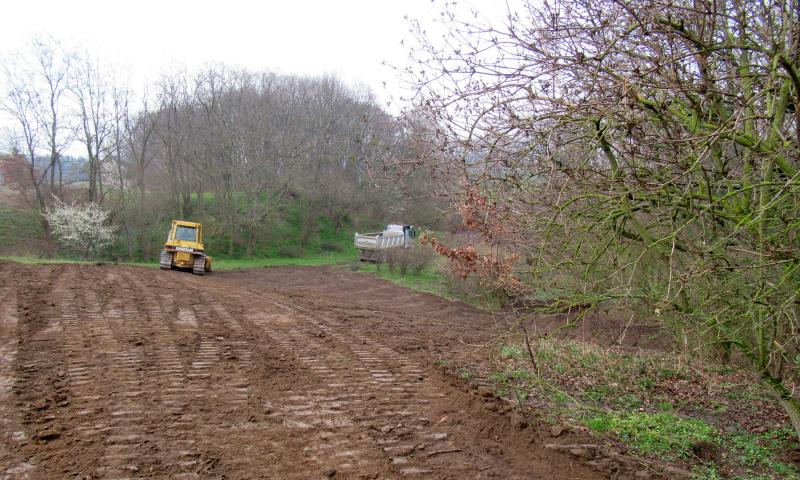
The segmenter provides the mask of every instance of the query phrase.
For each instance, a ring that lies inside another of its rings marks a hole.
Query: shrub
[[[116,227],[107,225],[109,213],[97,204],[92,203],[82,206],[56,201],[55,205],[43,212],[54,235],[62,246],[79,254],[85,258],[96,258],[103,249],[113,244],[116,238]]]
[[[432,249],[414,243],[410,248],[397,248],[389,250],[386,254],[386,262],[390,272],[394,273],[397,272],[404,276],[409,273],[416,275],[420,275],[432,265],[435,254]]]
[[[303,248],[298,245],[288,245],[278,248],[278,254],[280,257],[297,258],[302,257],[305,252]]]
[[[339,244],[331,242],[322,242],[320,245],[320,249],[325,252],[339,252],[343,250],[343,247]]]

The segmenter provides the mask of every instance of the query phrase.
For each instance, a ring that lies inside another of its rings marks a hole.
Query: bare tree
[[[115,130],[114,125],[115,118],[113,109],[112,86],[108,84],[109,72],[102,71],[98,61],[91,58],[89,53],[84,53],[81,58],[75,57],[74,66],[70,88],[78,107],[77,109],[80,122],[80,140],[85,146],[88,170],[88,202],[102,204],[103,198],[103,161],[105,157],[112,154]]]
[[[37,111],[40,106],[38,94],[28,80],[28,76],[23,71],[19,65],[9,62],[5,64],[4,73],[7,83],[6,97],[2,105],[3,110],[10,114],[15,120],[18,128],[19,136],[16,140],[20,145],[19,151],[24,153],[28,170],[30,183],[34,190],[38,209],[42,213],[47,205],[45,192],[42,186],[51,167],[51,164],[39,165],[37,154],[43,141]],[[42,216],[43,228],[48,232],[46,219]]]
[[[150,110],[147,95],[145,92],[140,111],[133,113],[126,104],[123,111],[124,144],[130,158],[129,163],[131,162],[140,201],[145,200],[146,190],[146,173],[154,157],[153,154],[152,137],[157,125],[156,114]]]
[[[166,171],[164,176],[180,216],[188,214],[190,203],[191,190],[190,177],[191,172],[187,160],[188,149],[193,133],[193,125],[190,119],[192,104],[192,99],[185,72],[172,75],[163,75],[159,87],[159,116],[158,120],[160,127],[155,132],[159,140],[159,146],[164,167]]]
[[[62,196],[63,176],[61,165],[61,158],[63,153],[69,146],[73,138],[72,128],[65,113],[65,96],[67,92],[71,65],[70,55],[58,42],[51,38],[35,38],[32,43],[30,55],[32,56],[31,65],[28,70],[38,99],[38,105],[35,111],[50,158],[49,173],[50,178],[49,183],[52,194],[59,198]],[[56,169],[58,173],[58,183],[56,183]]]
[[[467,227],[479,232],[492,249],[491,255],[479,255],[473,247],[450,248],[430,239],[463,273],[479,273],[508,294],[522,299],[544,287],[565,293],[550,309],[607,302],[621,303],[662,320],[688,349],[693,338],[738,351],[784,406],[800,437],[800,401],[789,386],[800,378],[798,322],[800,279],[798,158],[800,21],[797,5],[788,1],[766,2],[561,0],[542,4],[525,0],[500,23],[483,21],[480,12],[462,12],[448,3],[443,14],[450,27],[443,43],[428,37],[418,25],[419,42],[411,54],[419,61],[407,74],[418,86],[416,115],[430,125],[426,141],[437,147],[431,163],[451,181],[448,190]]]

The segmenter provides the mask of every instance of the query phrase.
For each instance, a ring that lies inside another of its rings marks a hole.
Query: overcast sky
[[[4,54],[22,47],[34,35],[46,34],[68,42],[84,45],[104,59],[111,59],[125,66],[134,89],[164,70],[184,66],[192,70],[211,62],[222,62],[228,65],[253,69],[267,69],[284,73],[311,74],[335,73],[349,83],[361,82],[371,87],[381,102],[385,103],[399,94],[399,82],[390,69],[380,66],[383,61],[398,65],[406,61],[406,52],[400,41],[409,36],[405,15],[420,19],[433,18],[436,9],[429,0],[311,0],[255,1],[141,0],[124,2],[113,0],[25,0],[5,3],[3,7],[4,26],[0,29],[0,44]]]

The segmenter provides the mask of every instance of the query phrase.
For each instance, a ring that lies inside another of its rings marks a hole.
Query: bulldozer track
[[[401,476],[426,476],[433,473],[435,466],[426,462],[433,452],[446,450],[458,454],[458,448],[448,441],[448,434],[445,429],[437,428],[426,409],[432,398],[444,395],[423,390],[424,375],[420,367],[412,363],[405,364],[399,370],[390,366],[386,358],[396,358],[396,354],[374,342],[362,340],[360,347],[344,352],[314,340],[314,328],[324,337],[329,336],[342,345],[347,345],[347,340],[332,327],[295,312],[305,324],[287,331],[261,323],[278,344],[287,350],[300,353],[298,358],[303,365],[320,377],[322,387],[310,392],[292,392],[280,410],[286,424],[299,428],[328,428],[331,441],[329,450],[308,447],[316,455],[325,455],[343,471],[364,469],[363,446],[336,439],[335,428],[358,425],[363,428],[374,445],[384,453]],[[463,466],[467,459],[451,458],[451,464]]]
[[[10,285],[5,287],[0,287],[0,431],[2,435],[0,439],[0,465],[4,467],[0,469],[0,478],[5,479],[17,478],[22,479],[34,478],[36,470],[35,464],[29,462],[14,449],[15,443],[27,440],[27,434],[23,429],[18,411],[10,407],[14,402],[15,371],[14,366],[17,359],[17,332],[18,322],[16,305],[17,301],[16,288]]]
[[[194,260],[193,265],[192,273],[196,275],[205,275],[205,263],[206,261],[204,257],[200,256],[196,256]]]
[[[94,292],[81,291],[76,295],[67,291],[61,292],[62,317],[65,330],[83,333],[65,336],[67,367],[73,397],[75,432],[82,441],[97,447],[90,450],[96,454],[94,474],[106,478],[153,478],[159,476],[166,478],[188,477],[196,462],[191,439],[180,437],[180,432],[190,426],[185,411],[185,376],[182,363],[176,348],[168,342],[169,331],[165,325],[154,322],[158,312],[142,312],[137,305],[114,298],[103,308],[101,301]],[[151,429],[155,424],[165,429],[164,434],[152,436]],[[86,357],[100,355],[106,360],[101,364]],[[148,466],[139,465],[142,457],[149,457]],[[138,322],[125,322],[130,317],[143,318]],[[128,285],[135,287],[135,279],[127,277]],[[145,346],[144,338],[152,339]]]
[[[225,281],[223,273],[208,277],[127,267],[68,266],[28,267],[0,263],[0,274],[26,281],[0,285],[0,465],[0,479],[168,479],[179,478],[274,479],[343,478],[531,478],[524,468],[489,451],[466,430],[451,403],[470,401],[469,396],[444,385],[431,365],[393,349],[354,322],[343,321],[338,310],[328,314],[281,293]]]
[[[159,258],[159,266],[161,270],[169,270],[172,266],[173,254],[169,252],[162,251]]]

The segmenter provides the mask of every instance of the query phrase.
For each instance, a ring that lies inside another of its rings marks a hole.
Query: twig
[[[456,448],[452,449],[441,450],[430,452],[426,455],[429,457],[440,454],[451,453],[460,452],[463,450]]]
[[[557,450],[562,449],[598,449],[602,446],[598,444],[546,444],[545,448]]]
[[[636,313],[631,313],[631,314],[628,321],[618,336],[615,342],[618,345],[622,345],[622,343],[631,324],[634,318],[635,314]]]
[[[523,333],[526,346],[529,356],[531,362],[533,367],[539,377],[539,369],[533,352],[530,344],[528,332],[523,323],[524,322],[520,320],[519,327]]]

